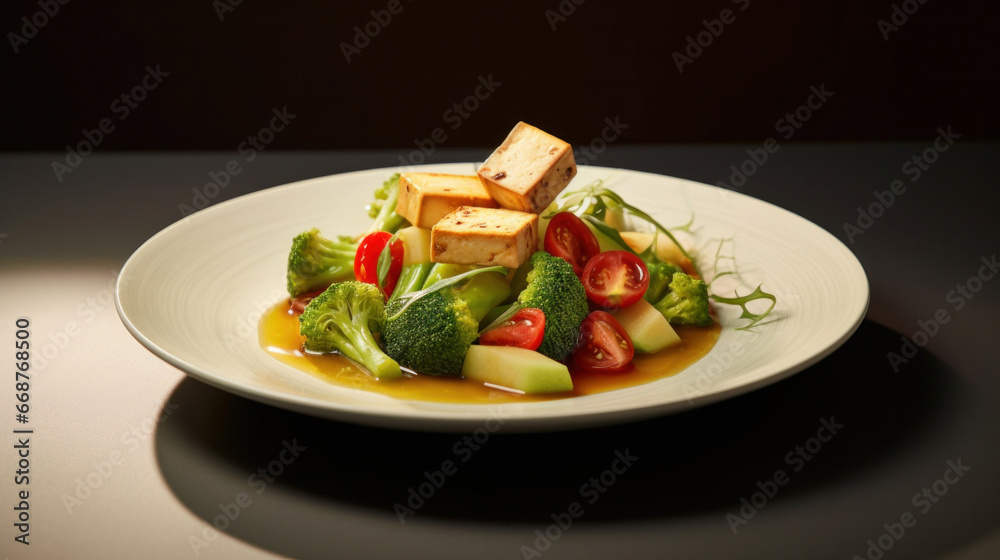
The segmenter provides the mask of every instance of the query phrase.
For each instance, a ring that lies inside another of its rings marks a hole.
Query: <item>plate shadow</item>
[[[731,509],[779,468],[791,474],[792,481],[773,499],[775,503],[842,483],[897,456],[929,437],[946,437],[950,421],[971,396],[958,377],[925,349],[896,374],[888,365],[886,351],[899,348],[899,334],[866,319],[851,339],[823,361],[777,384],[729,400],[682,413],[629,424],[547,434],[504,434],[502,429],[477,442],[472,435],[393,431],[320,419],[260,404],[187,379],[178,385],[168,402],[179,407],[156,430],[156,456],[164,479],[182,504],[210,524],[241,490],[256,499],[261,468],[281,466],[266,489],[276,488],[287,500],[282,507],[254,509],[255,522],[229,522],[226,532],[243,540],[284,554],[310,556],[307,541],[325,538],[309,529],[274,533],[260,527],[287,526],[297,500],[327,510],[343,510],[386,519],[399,528],[395,504],[407,505],[410,495],[430,480],[443,481],[413,512],[412,519],[487,524],[548,523],[552,512],[564,512],[571,501],[586,501],[581,486],[616,465],[616,451],[638,457],[578,523],[585,525],[663,519]],[[811,442],[824,422],[844,425],[818,449]],[[456,473],[437,475],[446,461],[454,462]],[[796,446],[813,445],[809,460],[796,452]],[[306,448],[293,459],[285,444]]]

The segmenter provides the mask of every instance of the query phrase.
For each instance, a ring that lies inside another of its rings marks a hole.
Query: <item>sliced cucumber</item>
[[[532,350],[512,347],[474,345],[469,348],[462,369],[462,375],[467,378],[528,393],[548,393],[572,391],[573,385],[567,366]]]
[[[634,347],[637,352],[648,353],[656,352],[680,342],[681,340],[664,316],[654,307],[643,299],[641,299],[629,307],[617,310],[613,314],[631,338]]]

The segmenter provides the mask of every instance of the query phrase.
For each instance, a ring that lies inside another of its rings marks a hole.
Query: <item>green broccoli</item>
[[[504,275],[497,272],[484,272],[467,279],[464,285],[452,284],[436,289],[416,299],[406,307],[406,299],[393,299],[386,305],[387,320],[383,335],[387,354],[403,365],[425,374],[444,375],[459,375],[468,349],[478,336],[479,323],[488,312],[507,297],[509,290]]]
[[[354,279],[353,262],[359,244],[349,237],[339,237],[336,241],[323,237],[318,229],[315,228],[294,237],[288,259],[287,272],[287,290],[292,297],[296,297],[306,292],[325,288],[334,283]]]
[[[709,326],[714,323],[709,311],[709,297],[706,283],[702,280],[696,279],[685,273],[679,272],[673,274],[672,279],[669,285],[670,292],[659,301],[653,305],[670,323],[703,326]]]
[[[565,260],[540,250],[531,256],[532,269],[527,276],[528,285],[520,294],[517,301],[521,306],[541,309],[545,315],[545,326],[543,340],[537,351],[555,360],[562,360],[568,356],[576,345],[581,324],[589,312],[585,289],[574,273],[572,266]]]
[[[478,335],[478,323],[473,319],[466,302],[447,289],[429,294],[410,305],[394,320],[387,324],[384,335],[387,353],[406,366],[422,373],[438,375],[459,375],[466,352]],[[396,299],[389,303],[386,310],[390,315],[398,312],[403,306],[402,300]]]
[[[673,274],[683,271],[680,267],[672,263],[661,260],[658,256],[657,249],[658,235],[654,234],[653,242],[638,256],[645,262],[650,280],[644,298],[647,302],[654,304],[661,300],[669,291],[669,284],[673,278]]]
[[[395,233],[400,229],[410,224],[395,212],[399,196],[399,174],[395,173],[374,192],[375,200],[366,207],[368,214],[374,221],[365,233],[360,237],[379,231],[386,231],[390,233]]]
[[[372,375],[381,381],[399,378],[402,374],[399,364],[382,351],[374,335],[381,332],[385,325],[386,317],[382,294],[375,285],[354,281],[346,281],[332,285],[308,304],[300,317],[300,333],[306,337],[305,349],[318,352],[338,352],[362,366]]]
[[[646,262],[648,272],[650,280],[644,298],[649,303],[654,304],[664,298],[669,291],[669,284],[672,280],[675,273],[682,272],[681,268],[668,262],[662,261]]]

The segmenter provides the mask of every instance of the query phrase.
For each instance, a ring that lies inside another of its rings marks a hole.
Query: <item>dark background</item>
[[[744,0],[702,2],[608,1],[473,2],[449,3],[401,0],[402,9],[348,64],[341,48],[389,2],[265,2],[246,0],[219,15],[223,1],[100,3],[72,0],[51,17],[14,53],[11,33],[25,34],[23,21],[42,9],[37,1],[4,2],[0,19],[5,36],[3,103],[7,110],[0,151],[61,150],[78,143],[104,118],[111,118],[116,129],[102,138],[95,150],[231,150],[268,123],[272,109],[285,107],[297,117],[267,148],[271,149],[407,148],[443,127],[446,147],[495,146],[517,120],[529,121],[577,145],[590,143],[615,116],[628,126],[619,139],[624,143],[757,142],[776,135],[775,122],[807,101],[811,86],[825,85],[834,95],[794,134],[793,141],[907,141],[934,138],[938,126],[950,126],[966,140],[996,139],[1000,116],[996,104],[995,23],[1000,12],[994,3],[927,1],[845,3]],[[672,57],[727,8],[736,18],[680,73]],[[123,119],[110,108],[117,97],[141,83],[148,64],[170,75]],[[444,111],[474,93],[479,77],[491,77],[501,84],[456,130]],[[886,41],[876,21],[891,21],[895,5],[916,11]],[[560,12],[569,14],[553,28],[545,11]]]

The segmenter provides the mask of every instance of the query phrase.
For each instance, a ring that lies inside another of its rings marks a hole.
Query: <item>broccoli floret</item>
[[[382,294],[375,285],[353,281],[346,281],[332,285],[308,304],[300,317],[300,333],[306,337],[305,349],[318,352],[338,352],[361,365],[378,380],[398,379],[402,374],[399,364],[382,351],[373,335],[383,331],[386,317]]]
[[[318,229],[315,228],[294,237],[288,259],[287,274],[287,290],[292,297],[296,297],[306,292],[325,288],[334,283],[354,279],[353,262],[359,244],[348,237],[339,237],[336,241],[323,237]]]
[[[589,313],[585,289],[568,262],[543,251],[533,253],[531,260],[532,270],[528,273],[527,280],[528,284],[518,297],[518,303],[525,307],[531,307],[541,309],[545,315],[545,326],[543,340],[537,351],[555,360],[562,360],[572,352],[579,335],[580,325]]]
[[[366,207],[369,216],[374,220],[370,227],[361,237],[379,231],[386,231],[390,233],[395,233],[400,229],[409,225],[407,221],[396,213],[396,209],[399,195],[399,173],[393,175],[374,191],[374,201]]]
[[[386,352],[401,364],[422,373],[438,375],[459,375],[468,349],[478,336],[479,323],[486,314],[507,297],[509,289],[504,275],[496,272],[485,272],[469,278],[464,285],[450,285],[429,293],[418,299],[397,315],[404,304],[403,300],[393,299],[386,306],[387,319],[384,334]]]
[[[650,280],[644,298],[649,303],[654,304],[663,299],[670,290],[669,285],[672,280],[675,273],[682,272],[680,267],[664,261],[659,261],[652,263],[646,262]]]
[[[446,289],[428,295],[414,302],[392,321],[388,322],[384,334],[386,352],[400,363],[421,373],[437,375],[460,375],[466,352],[478,335],[478,322],[473,318],[465,301],[458,297],[451,291]],[[391,317],[404,305],[398,298],[388,304],[386,310]]]
[[[673,276],[669,286],[670,292],[653,306],[672,324],[680,324],[704,326],[709,326],[714,323],[709,311],[709,297],[706,283],[702,280],[696,279],[685,273],[677,272]]]

